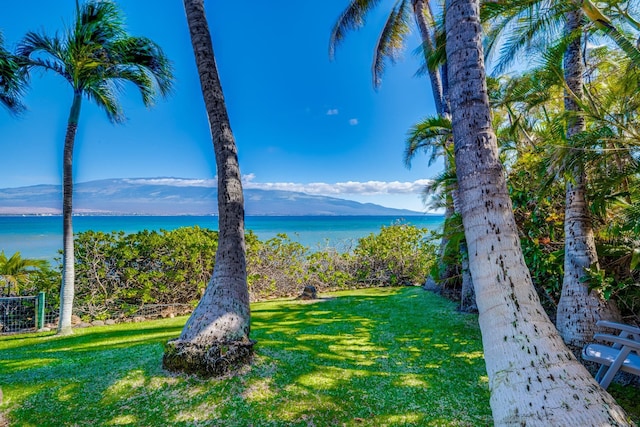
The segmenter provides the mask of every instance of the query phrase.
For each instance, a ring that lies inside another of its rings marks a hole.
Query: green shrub
[[[356,267],[356,277],[358,282],[373,286],[396,285],[411,285],[423,282],[434,264],[436,249],[435,245],[426,238],[428,230],[401,223],[386,227],[382,227],[379,234],[372,234],[360,239],[354,251]]]
[[[247,268],[248,284],[252,301],[268,298],[298,295],[302,287],[308,278],[307,269],[307,262],[308,248],[292,240],[285,234],[280,234],[262,243],[252,232],[247,234]]]
[[[340,253],[331,247],[324,250],[312,253],[307,257],[308,267],[309,283],[315,286],[318,290],[339,289],[347,289],[354,286],[355,278],[355,271],[354,273],[355,261],[354,256],[350,253]]]
[[[189,227],[170,231],[142,231],[131,235],[120,232],[105,233],[90,231],[78,234],[76,240],[76,312],[85,319],[101,319],[132,315],[142,304],[196,304],[201,297],[213,271],[218,240],[218,232],[197,227]],[[425,238],[427,231],[407,224],[398,223],[360,240],[353,252],[341,253],[330,247],[315,252],[282,234],[263,242],[250,230],[246,235],[247,261],[247,277],[251,300],[299,295],[306,284],[314,285],[318,291],[345,289],[357,287],[421,283],[434,262],[435,247]]]
[[[143,304],[193,303],[199,300],[211,274],[217,245],[217,232],[196,227],[166,231],[144,231],[126,235],[122,232],[103,233],[90,231],[78,234],[76,238],[76,291],[75,306],[77,312],[95,319],[102,319],[114,313],[125,313],[131,311],[130,307],[137,307]]]

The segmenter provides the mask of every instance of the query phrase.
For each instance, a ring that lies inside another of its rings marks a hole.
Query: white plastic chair
[[[614,377],[619,370],[640,376],[640,328],[633,326],[610,321],[600,320],[597,325],[604,328],[614,329],[620,331],[618,335],[614,335],[602,333],[595,334],[593,339],[613,343],[609,345],[597,343],[592,343],[585,346],[582,352],[583,359],[602,364],[595,377],[596,381],[605,389],[609,386]]]

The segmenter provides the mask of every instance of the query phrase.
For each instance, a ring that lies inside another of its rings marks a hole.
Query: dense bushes
[[[354,252],[355,270],[356,277],[358,282],[374,286],[383,284],[398,285],[408,285],[418,282],[423,282],[434,263],[435,247],[426,240],[425,234],[426,230],[404,225],[397,225],[389,227],[383,227],[378,235],[371,234],[359,240]]]
[[[88,231],[77,235],[75,248],[76,262],[76,284],[75,311],[87,320],[113,318],[115,313],[132,314],[143,304],[196,304],[207,284],[213,269],[218,239],[217,232],[197,227],[190,227],[167,231],[144,231],[132,234],[117,232],[108,233]],[[314,285],[319,291],[357,287],[422,283],[434,260],[435,247],[427,239],[427,231],[407,224],[400,223],[382,228],[379,234],[371,234],[359,240],[353,251],[341,253],[332,248],[314,252],[283,234],[262,242],[251,231],[246,234],[248,283],[252,300],[298,295],[306,284]]]
[[[133,234],[96,232],[90,231],[78,234],[75,247],[76,263],[76,311],[93,319],[109,318],[112,312],[133,312],[142,304],[164,304],[197,302],[211,274],[217,242],[217,233],[211,230],[194,227],[177,229],[172,231],[144,231]]]

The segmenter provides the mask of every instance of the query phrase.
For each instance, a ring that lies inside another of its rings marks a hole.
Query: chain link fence
[[[43,326],[38,321],[38,296],[22,296],[20,297],[6,297],[0,298],[0,332],[3,334],[29,331],[33,331]]]
[[[44,292],[36,296],[0,297],[0,335],[51,330],[56,329],[58,325],[59,308],[57,304],[45,301]],[[133,308],[126,312],[112,313],[111,317],[103,320],[92,319],[84,313],[75,311],[72,317],[72,326],[77,327],[83,327],[107,325],[118,323],[138,322],[160,318],[170,318],[187,315],[193,311],[194,307],[189,304],[173,303],[175,304],[148,304]]]

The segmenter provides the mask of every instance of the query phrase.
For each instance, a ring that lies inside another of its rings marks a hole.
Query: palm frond
[[[126,37],[126,33],[124,25],[124,19],[115,2],[108,0],[91,0],[82,5],[75,21],[74,42],[80,46],[89,46],[93,45],[100,46],[109,44],[112,40]]]
[[[26,89],[27,81],[24,70],[21,66],[19,58],[4,48],[4,40],[1,32],[0,34],[0,103],[12,114],[19,114],[26,110],[25,106],[22,102],[22,98]]]
[[[157,88],[161,96],[165,97],[172,93],[173,85],[173,68],[171,63],[163,51],[161,47],[149,39],[144,37],[126,37],[114,43],[113,50],[119,53],[118,62],[126,67],[132,67],[146,74],[152,82]],[[144,105],[148,105],[146,101]]]
[[[433,178],[432,182],[424,187],[421,194],[423,202],[426,208],[434,210],[445,208],[450,203],[449,196],[454,189],[457,188],[457,181],[456,172],[454,167],[449,167],[444,170]]]
[[[381,0],[352,0],[345,10],[342,13],[336,22],[331,32],[329,44],[329,56],[332,60],[335,56],[335,50],[339,44],[343,41],[347,32],[361,28],[364,25],[366,16]]]
[[[640,202],[637,202],[633,204],[627,204],[625,208],[622,212],[622,217],[625,228],[630,230],[637,234],[640,234]]]
[[[513,64],[520,54],[537,53],[542,50],[555,38],[562,32],[565,13],[570,5],[564,3],[545,0],[524,0],[514,1],[500,0],[496,2],[486,2],[483,7],[483,15],[487,23],[485,43],[486,54],[488,59],[497,56],[497,60],[493,66],[494,73],[502,73]]]
[[[451,120],[438,116],[434,117],[428,117],[416,124],[409,130],[406,142],[404,158],[406,167],[410,167],[412,160],[418,152],[431,153],[429,159],[430,166],[437,158],[445,153],[447,141],[452,138]]]
[[[58,37],[50,37],[45,34],[34,32],[27,32],[17,48],[16,52],[26,66],[27,70],[31,70],[35,68],[40,68],[56,72],[72,83],[71,74],[66,59],[69,53],[64,41]]]
[[[374,50],[374,57],[372,66],[373,84],[374,88],[378,88],[382,80],[382,75],[384,72],[385,60],[389,60],[394,64],[403,48],[405,38],[410,31],[409,25],[411,14],[410,4],[408,0],[399,0],[392,10],[381,33]]]
[[[122,92],[123,90],[122,84],[118,80],[110,79],[108,80],[102,80],[91,85],[84,90],[83,93],[106,113],[108,119],[113,123],[121,123],[126,119],[118,100],[118,94]]]

